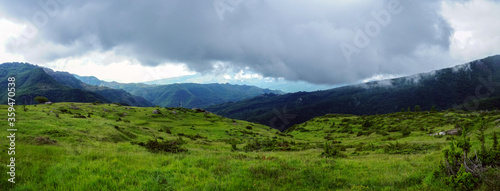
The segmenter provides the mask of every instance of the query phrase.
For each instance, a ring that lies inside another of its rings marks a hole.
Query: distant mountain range
[[[66,72],[56,72],[50,69],[26,63],[5,63],[0,65],[0,79],[7,83],[7,77],[16,76],[16,104],[32,104],[34,96],[44,96],[54,102],[88,102],[119,103],[124,105],[143,106],[149,106],[158,105],[164,107],[204,108],[212,112],[226,117],[256,122],[282,130],[315,117],[330,113],[337,113],[362,115],[381,114],[411,109],[418,105],[421,110],[429,110],[433,108],[440,110],[452,108],[470,110],[495,109],[500,107],[500,56],[493,56],[450,68],[404,77],[346,86],[327,90],[310,92],[300,92],[284,94],[280,91],[259,88],[254,86],[223,84],[198,84],[190,83],[163,85],[151,85],[140,83],[128,83],[106,82],[93,77],[84,77],[70,74]],[[4,105],[7,101],[7,88],[0,90],[0,96]]]
[[[454,67],[410,76],[341,87],[323,91],[290,93],[283,95],[268,94],[240,101],[211,106],[205,109],[230,118],[240,119],[267,125],[283,130],[295,124],[304,122],[312,118],[330,113],[365,115],[390,113],[409,109],[413,110],[417,104],[423,110],[430,110],[433,106],[437,109],[446,109],[451,108],[472,110],[477,109],[491,109],[500,108],[500,56],[497,55]]]
[[[283,92],[266,89],[262,89],[254,86],[223,84],[183,84],[161,85],[149,85],[138,83],[134,83],[128,84],[102,81],[94,77],[84,77],[78,76],[65,72],[56,72],[51,69],[30,64],[13,62],[14,63],[5,63],[0,65],[0,79],[6,82],[8,77],[12,76],[16,77],[16,96],[17,104],[34,104],[33,97],[40,96],[46,97],[53,102],[93,102],[98,101],[104,103],[119,103],[123,105],[140,106],[144,107],[158,105],[165,107],[173,107],[182,106],[188,108],[195,108],[205,107],[230,101],[237,101],[268,93],[282,94]],[[3,104],[7,103],[7,89],[2,89],[1,94]]]
[[[196,83],[200,84],[219,83],[225,84],[226,83],[238,85],[249,85],[267,89],[278,90],[288,93],[303,91],[310,91],[325,90],[334,88],[339,86],[331,85],[322,85],[314,84],[302,81],[290,81],[285,79],[279,78],[266,78],[250,74],[240,73],[230,73],[224,76],[220,75],[205,75],[197,74],[185,76],[169,78],[145,82],[145,84],[154,85],[170,84],[179,83]]]
[[[108,82],[100,80],[92,76],[85,77],[76,75],[74,76],[83,82],[94,85],[109,87],[117,89],[122,89],[132,94],[143,97],[154,104],[164,107],[176,107],[180,106],[188,108],[197,108],[206,107],[211,105],[224,103],[230,101],[237,101],[268,93],[283,94],[283,92],[279,91],[259,88],[254,86],[242,85],[220,84],[202,84],[188,83],[164,85],[148,85],[140,83],[128,83]]]

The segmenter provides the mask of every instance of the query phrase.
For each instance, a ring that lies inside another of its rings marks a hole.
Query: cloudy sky
[[[193,74],[224,75],[244,72],[260,77],[271,77],[333,85],[355,83],[363,81],[424,72],[460,64],[500,53],[500,1],[494,0],[321,0],[170,0],[144,1],[127,0],[115,1],[90,0],[84,1],[70,0],[9,1],[0,0],[0,62],[20,61],[44,66],[81,75],[92,75],[102,79],[124,82],[138,82]]]

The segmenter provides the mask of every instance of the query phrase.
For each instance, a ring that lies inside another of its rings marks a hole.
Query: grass
[[[446,147],[449,135],[437,138],[427,134],[455,128],[455,123],[471,121],[476,115],[483,115],[489,123],[486,132],[488,147],[493,142],[488,138],[494,131],[499,132],[498,124],[499,112],[479,113],[446,112],[432,113],[425,112],[399,113],[371,116],[326,115],[296,126],[295,130],[285,133],[280,133],[265,126],[182,108],[142,108],[103,104],[97,105],[78,103],[58,103],[50,105],[27,106],[28,111],[24,112],[21,107],[16,106],[16,184],[7,183],[7,173],[0,174],[0,190],[283,190],[452,190],[434,175],[442,158],[442,149]],[[178,153],[152,153],[145,148],[130,142],[145,142],[149,140],[175,140],[180,137],[187,143],[181,146],[189,151]],[[270,139],[292,142],[290,151],[266,149],[246,152],[242,149],[249,143]],[[334,158],[320,157],[327,137],[345,147],[346,158]],[[5,138],[0,138],[0,172],[7,172],[8,157],[7,152],[9,141]],[[384,151],[389,144],[411,145],[412,152],[394,153]],[[401,130],[390,132],[393,127],[409,128],[412,133],[403,137]],[[474,143],[472,148],[478,150],[480,146],[475,135],[470,134]],[[365,120],[371,120],[370,127],[363,126]],[[162,114],[153,114],[153,109],[160,109]],[[88,118],[74,118],[75,114],[80,114]],[[231,143],[236,143],[237,150],[233,152]],[[2,105],[0,109],[6,111],[8,106]],[[6,137],[8,132],[2,131],[1,136]],[[418,150],[412,147],[427,145]],[[63,113],[59,109],[66,109],[70,112]],[[357,136],[358,131],[364,131],[363,135]],[[56,142],[40,142],[48,139]]]

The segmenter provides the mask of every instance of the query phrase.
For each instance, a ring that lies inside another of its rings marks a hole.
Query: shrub
[[[251,130],[253,128],[250,126],[246,126],[246,130],[247,129]]]
[[[485,174],[484,181],[484,185],[485,189],[483,190],[500,190],[500,169],[496,168],[492,168],[494,169],[489,169]]]
[[[188,150],[187,149],[180,147],[186,142],[181,138],[176,139],[178,140],[169,140],[159,141],[155,139],[156,140],[149,140],[146,142],[130,142],[132,143],[130,144],[137,145],[144,147],[149,151],[155,153],[163,152],[174,153],[186,152]]]
[[[335,138],[331,137],[331,134],[328,134],[328,135],[324,137],[324,139],[328,140],[332,140]]]
[[[417,112],[420,112],[421,110],[420,106],[418,105],[416,105],[414,109],[416,113]]]
[[[358,131],[357,136],[356,134],[357,137],[362,136],[365,134],[361,131]]]
[[[473,190],[475,187],[478,181],[478,179],[474,177],[473,176],[471,173],[466,171],[463,164],[460,168],[456,175],[448,177],[446,182],[455,188],[456,188],[460,190]]]
[[[231,145],[231,151],[237,151],[238,150],[236,142],[232,141],[228,143]]]
[[[36,101],[41,104],[42,103],[49,102],[48,98],[41,96],[36,96],[34,99],[34,101]]]
[[[257,139],[253,141],[246,144],[243,148],[244,151],[256,151],[260,150],[265,151],[290,151],[291,149],[291,143],[285,140],[272,138],[274,139],[265,138],[267,139],[257,140]]]
[[[341,157],[345,157],[346,155],[341,152],[341,150],[340,146],[332,145],[325,141],[324,150],[321,154],[322,157],[333,158]]]
[[[376,134],[383,135],[381,136],[385,136],[389,135],[387,132],[383,131],[376,131]]]
[[[362,125],[362,129],[365,130],[366,130],[371,127],[373,126],[373,122],[368,119],[364,121]]]
[[[411,133],[411,131],[407,128],[405,128],[405,129],[401,131],[403,137],[406,137],[410,135]]]

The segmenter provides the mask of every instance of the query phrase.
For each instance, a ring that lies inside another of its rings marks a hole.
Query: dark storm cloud
[[[379,74],[408,74],[436,69],[451,64],[448,51],[452,29],[439,13],[440,1],[376,1],[366,0],[344,1],[313,0],[309,1],[291,0],[220,0],[212,1],[190,0],[146,1],[100,1],[95,0],[83,1],[72,0],[43,8],[44,2],[59,2],[54,0],[42,0],[42,6],[26,1],[8,1],[2,3],[1,9],[9,19],[22,23],[35,22],[34,15],[41,11],[47,14],[46,24],[37,27],[39,33],[25,44],[13,43],[9,46],[13,52],[24,53],[37,51],[41,54],[29,54],[38,59],[49,61],[68,56],[81,55],[91,51],[115,51],[119,54],[128,55],[136,58],[144,65],[156,65],[166,62],[185,62],[191,69],[201,72],[212,70],[214,63],[226,63],[222,65],[238,68],[248,67],[256,72],[272,77],[283,77],[290,80],[304,80],[309,82],[332,84],[351,83]],[[49,49],[39,43],[50,43],[59,48]]]

